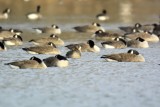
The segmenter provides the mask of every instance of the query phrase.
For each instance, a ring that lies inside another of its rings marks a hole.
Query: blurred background
[[[60,26],[62,30],[62,32],[69,32],[73,30],[72,27],[79,25],[89,24],[93,22],[98,22],[102,24],[105,29],[109,30],[113,30],[118,29],[118,26],[131,25],[135,24],[135,23],[139,22],[143,24],[158,23],[160,19],[159,20],[160,10],[160,5],[159,7],[160,1],[158,0],[0,0],[0,9],[1,13],[5,8],[11,8],[11,12],[10,16],[8,20],[0,20],[0,26],[7,27],[20,28],[24,30],[30,31],[32,27],[43,26],[49,26],[52,24],[56,24]],[[36,21],[31,21],[27,20],[26,15],[27,13],[36,11],[36,7],[37,5],[41,5],[41,13],[44,17],[40,20]],[[110,18],[109,20],[103,22],[99,22],[95,17],[96,15],[102,11],[102,9],[106,9]]]

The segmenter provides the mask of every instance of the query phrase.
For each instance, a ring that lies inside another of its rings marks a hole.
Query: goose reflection
[[[120,5],[120,17],[121,21],[123,21],[125,23],[132,23],[132,16],[133,18],[132,13],[132,4],[129,2],[121,2]]]

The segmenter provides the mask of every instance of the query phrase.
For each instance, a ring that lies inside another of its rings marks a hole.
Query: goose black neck
[[[39,4],[37,7],[37,13],[40,13],[40,8],[41,8]]]

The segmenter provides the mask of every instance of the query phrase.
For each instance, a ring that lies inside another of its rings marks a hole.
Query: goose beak
[[[106,55],[104,55],[99,58],[106,58]]]

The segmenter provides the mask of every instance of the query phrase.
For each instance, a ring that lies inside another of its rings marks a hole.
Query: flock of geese
[[[67,48],[71,51],[66,52],[66,56],[62,56],[60,51],[57,46],[64,46],[65,42],[58,36],[62,33],[61,30],[58,25],[53,24],[49,27],[33,28],[37,33],[42,34],[40,33],[45,33],[50,34],[50,36],[36,39],[33,39],[29,41],[27,41],[35,45],[34,46],[21,48],[23,52],[24,51],[30,54],[52,54],[56,56],[54,56],[43,59],[43,60],[39,58],[34,56],[27,60],[16,61],[14,62],[5,63],[5,65],[10,65],[10,67],[15,68],[25,69],[28,68],[45,68],[54,66],[57,67],[65,67],[69,66],[69,62],[66,58],[71,58],[76,59],[81,58],[81,53],[84,52],[91,52],[96,53],[100,52],[101,48],[97,46],[93,40],[89,40],[83,43],[70,44],[65,46]],[[93,22],[92,24],[86,25],[75,26],[73,29],[78,32],[89,33],[93,33],[92,37],[96,40],[101,41],[101,44],[103,48],[110,49],[120,49],[129,47],[134,48],[148,48],[149,46],[148,42],[159,42],[160,30],[160,24],[149,24],[143,25],[137,22],[134,26],[130,26],[120,27],[118,28],[126,33],[123,34],[113,33],[106,32],[104,28],[98,23]],[[8,50],[6,46],[14,46],[23,45],[23,39],[20,35],[24,32],[18,29],[5,29],[2,27],[0,27],[0,51],[4,51]],[[145,62],[145,58],[139,52],[134,49],[129,49],[128,52],[112,54],[103,55],[100,57],[106,60],[106,61],[127,62]],[[35,20],[43,18],[40,12],[40,6],[37,6],[37,8],[36,12],[29,13],[26,17],[30,20]],[[109,17],[106,10],[102,10],[102,13],[101,13],[95,16],[99,20],[104,21],[109,19]],[[5,9],[0,15],[0,19],[8,19],[9,17],[10,9]]]

